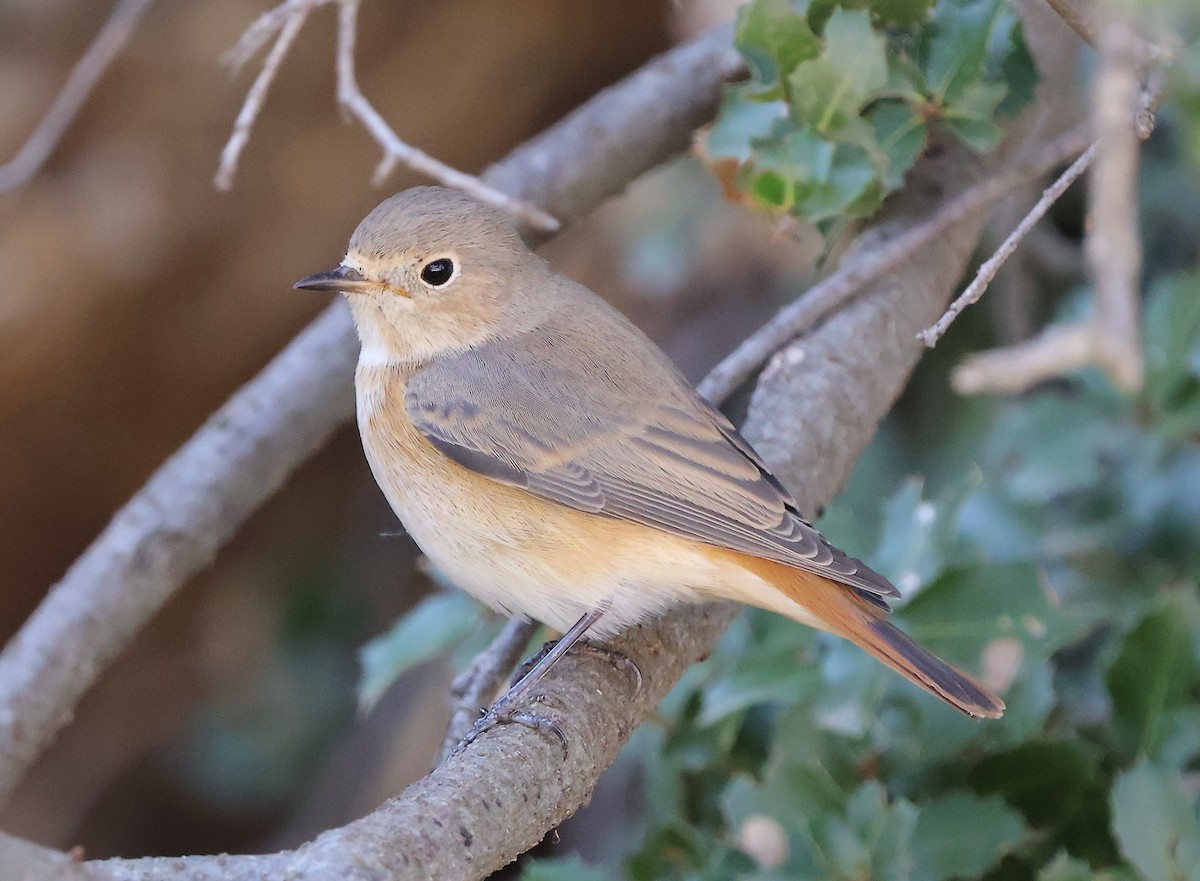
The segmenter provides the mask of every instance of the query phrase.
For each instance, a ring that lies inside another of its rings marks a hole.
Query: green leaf
[[[549,859],[536,858],[529,861],[524,867],[519,877],[521,881],[611,881],[612,876],[610,872],[600,867],[587,865],[576,854],[572,856]]]
[[[921,804],[912,843],[913,881],[940,881],[944,879],[976,876],[981,874],[1005,853],[1011,850],[1026,837],[1027,831],[1018,813],[998,797],[981,797],[965,792],[955,792]]]
[[[820,49],[820,42],[809,26],[807,18],[796,11],[788,0],[753,0],[738,11],[735,35],[736,46],[746,59],[752,75],[751,92],[763,98],[776,98],[782,96],[782,83],[802,61],[815,57]]]
[[[416,605],[387,632],[371,640],[360,649],[359,655],[362,673],[358,688],[360,710],[369,710],[389,687],[407,670],[432,659],[450,648],[478,626],[483,614],[482,607],[463,592],[453,590],[430,595]]]
[[[943,572],[947,564],[962,560],[964,550],[957,537],[957,521],[965,493],[960,491],[938,501],[923,499],[923,479],[914,477],[907,480],[884,504],[882,534],[879,544],[869,558],[870,565],[890,579],[907,599]]]
[[[1200,867],[1200,837],[1194,801],[1185,791],[1178,774],[1172,773],[1142,758],[1137,764],[1117,777],[1111,796],[1114,835],[1123,854],[1144,881],[1173,881],[1193,877]]]
[[[971,786],[982,794],[999,795],[1021,812],[1028,823],[1044,837],[1051,837],[1076,854],[1096,864],[1112,863],[1117,859],[1115,845],[1107,833],[1110,823],[1107,799],[1109,782],[1100,765],[1101,752],[1080,740],[1028,741],[1007,752],[993,754],[982,759],[969,775]]]
[[[866,11],[852,12],[839,8],[833,12],[823,31],[824,44],[819,57],[805,61],[798,65],[788,79],[793,97],[793,114],[798,122],[810,124],[819,132],[826,133],[846,126],[876,94],[887,85],[888,75],[884,39],[871,28],[870,15]]]
[[[727,91],[723,99],[721,111],[707,138],[707,149],[714,158],[731,158],[743,162],[751,158],[754,151],[754,142],[768,138],[778,121],[787,118],[787,106],[781,101],[760,101],[749,99],[743,89],[735,88]]]
[[[948,99],[942,110],[942,120],[960,139],[977,151],[985,152],[993,148],[999,141],[1003,131],[993,120],[996,110],[1006,93],[1006,87],[1001,83],[976,81],[971,83],[955,99]]]
[[[812,818],[809,823],[812,837],[838,877],[847,879],[868,878],[874,881],[907,881],[910,870],[910,850],[918,819],[918,809],[909,801],[900,798],[890,803],[884,786],[876,781],[865,781],[848,801],[844,816],[832,816],[825,819]]]
[[[1120,654],[1109,669],[1107,678],[1116,713],[1129,747],[1156,757],[1167,733],[1165,718],[1170,711],[1193,702],[1200,689],[1200,669],[1193,645],[1193,634],[1200,632],[1200,603],[1192,589],[1170,593],[1126,638]]]
[[[1144,396],[1157,411],[1172,417],[1171,433],[1188,434],[1200,427],[1200,275],[1177,275],[1161,281],[1152,288],[1146,305],[1143,337],[1146,377]]]
[[[1042,867],[1037,876],[1037,881],[1096,881],[1096,875],[1088,863],[1071,857],[1064,851],[1059,851],[1049,863]]]
[[[870,9],[879,23],[885,26],[905,28],[918,24],[927,18],[934,4],[933,0],[870,0]]]
[[[940,103],[953,103],[973,84],[982,78],[988,59],[988,50],[993,30],[1002,20],[1006,4],[1001,0],[941,0],[935,8],[932,25],[924,31],[920,49],[921,65],[933,98]]]
[[[928,139],[928,131],[924,120],[905,103],[889,100],[877,102],[866,115],[875,132],[875,139],[886,161],[883,173],[884,186],[890,191],[901,188],[905,174],[924,150]]]

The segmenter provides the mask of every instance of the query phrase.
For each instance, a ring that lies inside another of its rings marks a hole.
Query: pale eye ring
[[[425,264],[420,273],[420,277],[423,282],[433,287],[440,287],[448,283],[455,276],[457,271],[453,260],[448,257],[439,257]]]

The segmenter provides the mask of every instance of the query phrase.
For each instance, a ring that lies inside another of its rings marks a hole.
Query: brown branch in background
[[[1139,139],[1149,136],[1156,95],[1141,88],[1145,60],[1160,61],[1162,53],[1151,51],[1129,23],[1115,19],[1104,25],[1100,42],[1100,62],[1093,93],[1093,116],[1097,139],[1093,172],[1089,180],[1090,216],[1085,246],[1095,300],[1091,316],[1078,326],[1052,326],[1030,341],[969,356],[952,372],[951,383],[960,394],[976,394],[984,392],[1019,393],[1043,381],[1093,365],[1105,370],[1116,389],[1132,393],[1141,387],[1143,370],[1138,314],[1141,249],[1138,232],[1136,183]]]
[[[373,176],[373,183],[380,186],[399,163],[446,186],[456,188],[479,200],[502,209],[526,225],[544,232],[555,232],[560,225],[554,217],[532,203],[512,196],[448,165],[404,142],[363,95],[356,81],[354,60],[359,0],[287,0],[259,17],[243,34],[226,59],[235,72],[275,34],[276,39],[237,117],[231,137],[222,152],[214,184],[221,190],[230,190],[242,154],[278,69],[311,11],[319,6],[335,3],[339,9],[336,63],[338,104],[353,118],[357,119],[385,152]]]
[[[931,349],[963,310],[979,300],[1004,263],[1010,258],[1025,237],[1049,209],[1086,170],[1095,157],[1097,148],[1093,143],[1043,192],[1042,196],[1026,214],[991,257],[980,266],[974,279],[955,300],[934,325],[922,331],[919,338]]]
[[[1100,45],[1100,63],[1094,91],[1095,126],[1102,147],[1090,179],[1090,224],[1085,249],[1096,301],[1094,317],[1094,358],[1119,390],[1130,393],[1141,388],[1144,370],[1140,342],[1139,291],[1142,257],[1139,229],[1137,179],[1140,144],[1134,122],[1145,110],[1139,106],[1141,38],[1127,21],[1114,20],[1103,28]]]
[[[138,630],[186,580],[208,565],[221,545],[353,411],[352,368],[358,350],[349,316],[339,302],[322,314],[171,457],[114,517],[0,654],[0,802],[6,798],[30,764],[69,719],[79,699]],[[692,131],[714,114],[724,79],[742,68],[728,28],[721,28],[656,60],[592,99],[484,174],[489,184],[538,203],[567,220],[582,216],[635,177],[685,148]]]
[[[931,217],[871,249],[871,253],[847,269],[839,271],[814,286],[792,303],[782,309],[765,325],[740,345],[715,368],[698,388],[711,401],[723,400],[744,382],[772,355],[856,294],[868,283],[896,270],[917,250],[962,222],[963,218],[993,206],[1013,190],[1029,180],[1035,180],[1088,147],[1089,134],[1086,128],[1077,128],[1038,148],[1027,160],[997,173],[945,203]]]
[[[40,169],[58,144],[98,81],[124,47],[138,21],[154,0],[118,0],[111,13],[92,43],[74,67],[63,87],[40,122],[12,160],[0,167],[0,192],[11,191],[29,181]]]

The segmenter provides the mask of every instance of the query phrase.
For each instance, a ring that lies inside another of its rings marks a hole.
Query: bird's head
[[[293,285],[300,289],[342,292],[347,297],[363,346],[360,363],[406,364],[464,350],[502,333],[513,324],[512,317],[501,320],[521,289],[546,270],[544,262],[530,252],[504,213],[457,192],[439,187],[417,187],[402,192],[382,202],[363,220],[352,235],[346,256],[336,269],[307,277]]]

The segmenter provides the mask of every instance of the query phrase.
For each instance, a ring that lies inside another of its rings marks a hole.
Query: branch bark
[[[322,314],[167,461],[113,519],[0,654],[0,802],[6,798],[31,762],[70,718],[76,702],[135,633],[187,579],[209,564],[226,540],[353,412],[352,371],[357,345],[345,307],[337,302]],[[490,169],[483,178],[493,186],[537,204],[565,222],[581,217],[637,176],[688,146],[691,131],[714,114],[723,81],[742,67],[727,27],[664,55],[592,100]]]

